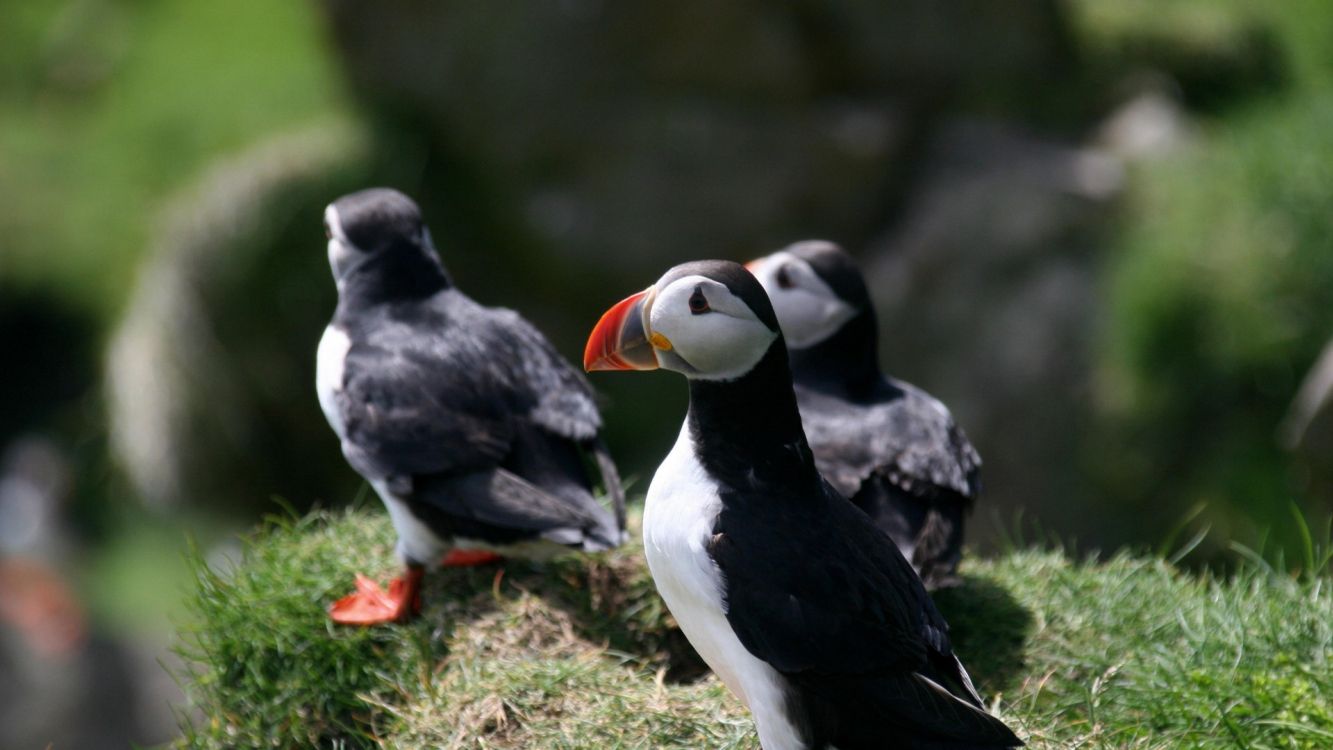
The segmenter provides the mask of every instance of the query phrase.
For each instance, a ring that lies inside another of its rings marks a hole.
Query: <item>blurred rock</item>
[[[324,0],[353,87],[374,111],[427,134],[437,169],[482,176],[470,184],[529,240],[563,259],[599,264],[621,274],[653,272],[689,256],[750,256],[758,250],[833,228],[847,241],[869,237],[881,226],[886,198],[903,183],[913,158],[908,151],[935,113],[977,91],[1013,90],[1063,69],[1068,61],[1066,34],[1055,0],[978,0],[945,4],[924,0],[809,0],[792,4],[689,1],[662,5],[573,0],[532,3],[506,8],[458,2],[373,4]]]
[[[225,508],[244,519],[258,509],[275,510],[271,498],[278,494],[305,508],[317,498],[343,499],[354,486],[330,436],[313,396],[314,347],[336,301],[320,228],[324,203],[360,179],[346,176],[365,168],[364,135],[344,126],[323,126],[263,143],[211,172],[171,207],[123,319],[112,338],[106,365],[111,444],[140,496],[158,507],[187,503]]]
[[[355,94],[378,120],[420,141],[427,155],[418,196],[437,236],[443,223],[456,240],[439,245],[460,286],[482,302],[515,307],[550,335],[560,351],[577,358],[589,323],[627,285],[641,285],[675,263],[701,257],[745,259],[801,237],[828,236],[854,248],[879,235],[915,186],[922,142],[929,138],[943,113],[969,107],[1031,109],[1033,81],[1060,82],[1077,68],[1059,0],[966,0],[949,4],[925,0],[808,0],[784,4],[690,0],[666,5],[559,0],[503,8],[458,2],[376,4],[323,0],[335,42]],[[647,475],[670,444],[683,397],[670,383],[601,379],[596,385],[608,395],[608,437],[629,474]]]
[[[1150,89],[1127,101],[1117,109],[1099,126],[1093,140],[1101,149],[1120,158],[1131,161],[1163,156],[1182,147],[1193,138],[1192,128],[1182,105],[1173,97],[1159,89]]]
[[[463,289],[483,303],[514,307],[548,333],[561,351],[576,357],[590,321],[622,290],[641,285],[674,263],[701,256],[747,258],[803,237],[825,236],[860,249],[883,315],[885,366],[949,402],[986,457],[987,505],[1009,520],[1018,507],[1039,508],[1045,524],[1073,535],[1102,521],[1076,499],[1088,495],[1078,461],[1087,425],[1091,343],[1099,323],[1101,238],[1125,180],[1123,162],[1162,155],[1190,140],[1190,125],[1169,84],[1139,86],[1105,122],[1076,124],[1058,138],[1003,121],[1006,100],[1023,113],[1042,109],[1032,82],[1055,86],[1080,73],[1059,3],[1052,0],[869,3],[859,0],[647,6],[568,0],[497,9],[459,2],[367,4],[324,0],[332,34],[350,82],[375,127],[363,147],[396,164],[401,181],[388,180],[335,138],[304,136],[267,144],[221,168],[181,202],[160,238],[109,358],[114,442],[142,494],[160,504],[182,501],[265,509],[273,493],[304,507],[315,498],[343,500],[355,484],[321,418],[310,387],[314,345],[334,303],[318,231],[320,206],[345,190],[385,181],[418,197],[449,269]],[[628,474],[649,474],[671,439],[681,408],[679,388],[607,379],[609,437]],[[964,119],[958,111],[1001,111],[992,120]],[[1079,94],[1105,102],[1106,91]]]
[[[1100,304],[1098,279],[1100,236],[1124,181],[1120,161],[1074,145],[1060,145],[1004,125],[967,121],[948,124],[926,146],[919,186],[903,209],[901,222],[868,247],[863,259],[882,321],[882,358],[888,371],[926,388],[948,404],[983,456],[984,509],[1011,524],[1019,508],[1040,506],[1043,525],[1074,533],[1089,510],[1074,499],[1087,496],[1077,472],[1081,429],[1089,418],[1087,395],[1091,373],[1090,349]]]
[[[821,230],[849,242],[881,232],[893,204],[912,185],[916,145],[942,112],[978,90],[1014,90],[1068,62],[1066,35],[1054,0],[971,0],[946,7],[926,0],[715,4],[629,5],[582,0],[530,4],[503,9],[458,2],[365,4],[330,0],[324,4],[350,81],[376,123],[375,146],[407,179],[391,183],[419,197],[443,255],[460,286],[482,302],[517,307],[573,358],[610,289],[643,283],[677,261],[702,256],[743,258]],[[316,133],[265,144],[214,171],[175,206],[158,239],[108,357],[113,444],[139,492],[151,502],[266,508],[275,493],[304,508],[315,498],[342,500],[354,486],[310,391],[314,346],[334,303],[319,237],[319,208],[338,193],[366,185],[327,178],[339,171],[385,182],[340,140]],[[612,433],[633,473],[659,458],[671,430],[646,429],[676,422],[678,398],[652,397],[619,382],[606,387],[619,404]]]

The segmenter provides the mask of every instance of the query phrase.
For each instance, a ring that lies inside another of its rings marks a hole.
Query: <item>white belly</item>
[[[390,515],[393,526],[398,536],[397,549],[399,556],[405,560],[411,560],[431,568],[438,566],[441,558],[451,547],[449,542],[442,539],[408,510],[406,502],[392,494],[383,480],[371,480],[371,484],[382,499]]]
[[[341,413],[337,407],[336,395],[343,390],[345,360],[351,345],[350,339],[342,330],[330,325],[326,329],[317,348],[316,389],[320,405],[331,427],[340,440],[344,438],[345,430]]]
[[[706,551],[721,503],[716,485],[695,457],[686,426],[652,480],[646,497],[643,525],[645,555],[657,589],[693,647],[730,690],[752,711],[764,750],[801,750],[804,746],[786,714],[785,678],[744,648],[725,617],[722,575]]]

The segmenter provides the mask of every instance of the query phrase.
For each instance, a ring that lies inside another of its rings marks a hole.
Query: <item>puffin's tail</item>
[[[880,708],[907,726],[915,727],[920,733],[908,747],[935,750],[997,750],[1024,746],[1023,742],[1000,720],[969,700],[977,695],[963,672],[970,695],[967,699],[952,694],[947,688],[920,674],[880,680],[877,697]]]
[[[625,498],[624,491],[617,468],[603,439],[598,436],[591,440],[589,446],[595,457],[602,479],[603,486],[610,497],[620,538],[617,543],[623,542],[627,535],[626,524]]]

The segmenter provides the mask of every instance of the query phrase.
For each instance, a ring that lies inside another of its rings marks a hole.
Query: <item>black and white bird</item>
[[[583,359],[587,370],[648,370],[660,367],[685,374],[689,387],[689,409],[678,440],[651,480],[643,520],[644,551],[656,586],[690,642],[729,689],[750,709],[764,750],[950,749],[1003,748],[1022,744],[1003,723],[986,712],[962,665],[952,652],[947,627],[915,572],[886,535],[821,477],[804,436],[779,323],[761,285],[740,264],[706,260],[674,267],[652,286],[610,308],[592,332]]]
[[[328,206],[324,214],[329,258],[339,295],[337,309],[318,347],[317,388],[320,404],[351,466],[369,481],[389,510],[406,570],[385,592],[377,583],[358,575],[357,590],[329,608],[335,622],[367,625],[410,618],[419,607],[419,585],[426,567],[440,564],[477,564],[504,554],[539,556],[567,549],[598,552],[619,545],[625,536],[623,493],[614,463],[599,435],[602,422],[587,381],[532,325],[511,310],[481,306],[456,288],[443,267],[415,202],[392,189],[371,189],[344,196]],[[610,513],[596,501],[584,454],[593,457],[615,510]]]
[[[804,427],[821,473],[889,535],[930,588],[953,584],[962,549],[965,518],[979,494],[980,457],[943,403],[916,387],[883,374],[878,359],[878,323],[866,284],[853,258],[834,243],[807,240],[746,264],[768,293],[786,339]]]

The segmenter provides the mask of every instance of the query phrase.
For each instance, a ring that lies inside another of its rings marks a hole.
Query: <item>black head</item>
[[[585,350],[584,363],[587,370],[669,370],[685,375],[690,387],[689,434],[706,469],[715,479],[752,483],[757,473],[767,482],[819,481],[801,426],[787,354],[775,312],[761,284],[742,266],[734,262],[710,260],[686,263],[671,268],[652,285],[612,306],[594,327]]]
[[[816,345],[832,337],[850,321],[871,310],[870,297],[863,278],[853,258],[833,242],[813,240],[796,243],[770,255],[751,261],[747,266],[767,291],[782,327],[788,344],[792,349],[805,349]]]
[[[430,287],[444,279],[443,270],[417,204],[401,192],[388,188],[373,188],[342,196],[325,209],[324,221],[330,264],[340,288],[352,274],[364,270],[384,278],[378,279],[375,285],[412,290]]]
[[[878,362],[878,325],[866,283],[853,257],[834,243],[813,240],[795,243],[747,265],[768,292],[792,354],[792,366],[797,382],[837,387],[854,397],[871,394],[882,380]]]
[[[835,243],[819,240],[811,240],[792,244],[785,250],[795,257],[805,261],[839,298],[858,311],[871,307],[871,299],[862,273],[853,256]]]
[[[362,253],[372,253],[387,249],[399,243],[418,243],[422,240],[423,224],[419,207],[411,198],[392,188],[372,188],[343,196],[332,203],[326,213],[326,223],[331,224],[336,221],[346,239]],[[333,226],[325,226],[331,231]]]
[[[763,287],[745,267],[735,262],[722,260],[700,260],[677,265],[664,274],[657,283],[658,289],[664,289],[677,279],[694,275],[705,277],[721,284],[735,297],[745,304],[754,314],[756,318],[774,332],[780,332],[779,322],[769,297]]]
[[[730,381],[749,373],[775,344],[782,341],[777,318],[763,288],[741,265],[727,261],[701,261],[683,264],[670,269],[654,285],[621,301],[603,316],[590,337],[583,362],[589,370],[663,368],[679,372],[694,380]]]
[[[662,367],[680,372],[693,380],[733,380],[751,371],[776,341],[779,349],[783,348],[778,319],[763,288],[743,266],[730,261],[708,260],[685,263],[672,268],[657,281],[646,305],[647,332],[657,351],[658,362]]]

